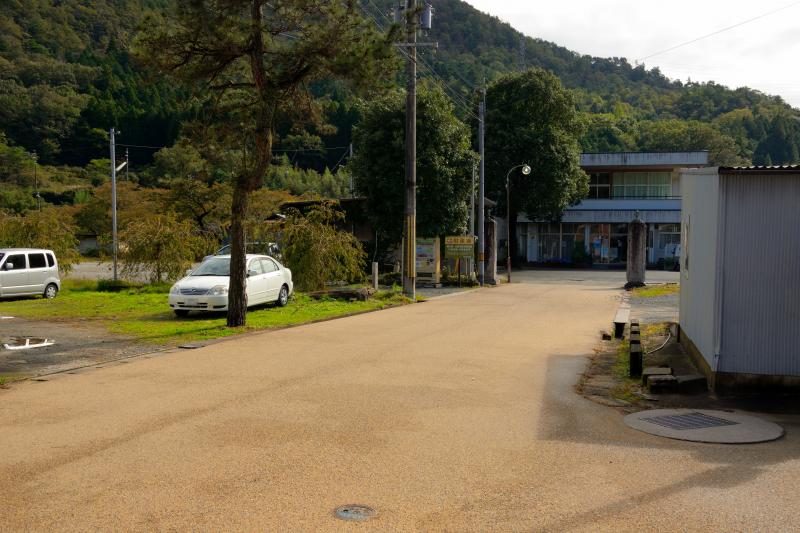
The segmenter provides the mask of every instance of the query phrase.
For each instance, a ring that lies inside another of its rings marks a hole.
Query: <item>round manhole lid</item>
[[[673,439],[708,443],[739,444],[765,442],[780,438],[784,433],[783,428],[776,424],[753,416],[732,412],[708,410],[676,409],[656,409],[631,414],[625,417],[624,422],[631,428],[650,434]]]
[[[377,511],[370,507],[358,504],[353,504],[349,505],[345,505],[338,507],[334,510],[334,516],[342,520],[357,521],[364,521],[377,516]]]

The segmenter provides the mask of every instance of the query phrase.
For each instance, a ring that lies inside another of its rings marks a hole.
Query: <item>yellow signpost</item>
[[[445,257],[449,259],[456,259],[456,269],[458,273],[459,281],[459,286],[461,286],[461,259],[474,259],[475,241],[474,237],[468,236],[447,236],[445,239]]]

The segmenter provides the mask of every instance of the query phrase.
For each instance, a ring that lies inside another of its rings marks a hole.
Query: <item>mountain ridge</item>
[[[632,65],[624,58],[601,58],[575,52],[557,44],[525,35],[497,17],[482,12],[461,0],[435,0],[436,15],[432,32],[423,38],[439,42],[438,52],[422,51],[422,57],[445,83],[465,118],[467,104],[473,101],[475,86],[521,68],[539,67],[552,71],[575,93],[577,106],[586,118],[587,132],[581,144],[585,151],[709,148],[718,164],[782,164],[798,162],[800,147],[800,112],[779,98],[748,88],[731,89],[712,82],[687,84],[667,77],[658,70]],[[44,0],[8,0],[0,10],[0,129],[12,143],[38,152],[46,163],[81,165],[105,154],[105,132],[113,125],[122,129],[129,144],[169,145],[176,139],[185,116],[182,93],[166,81],[151,82],[144,71],[132,61],[126,47],[146,12],[168,9],[176,0],[98,0],[88,5],[80,0],[61,0],[58,4]],[[390,24],[393,0],[359,0],[364,13],[382,26]],[[354,119],[346,101],[336,137],[337,144],[348,137]],[[430,69],[422,65],[421,75],[431,77]],[[525,52],[522,64],[520,50],[523,45]]]

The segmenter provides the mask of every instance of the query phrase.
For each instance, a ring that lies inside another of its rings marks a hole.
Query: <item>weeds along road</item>
[[[20,383],[0,392],[0,498],[4,503],[3,530],[356,530],[359,525],[338,520],[331,513],[337,506],[354,503],[372,506],[380,513],[365,526],[378,530],[616,530],[786,530],[798,527],[795,509],[800,473],[797,425],[786,425],[787,438],[758,446],[723,447],[664,440],[626,429],[618,412],[582,399],[573,389],[602,328],[608,327],[619,294],[617,281],[537,283],[537,271],[518,274],[523,282],[355,317],[237,339],[190,351],[178,352],[42,382]]]

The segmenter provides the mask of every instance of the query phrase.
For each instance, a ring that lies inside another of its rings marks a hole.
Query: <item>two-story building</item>
[[[627,254],[628,223],[638,214],[648,227],[648,262],[654,264],[679,253],[681,216],[680,169],[706,167],[709,162],[708,151],[684,152],[592,153],[581,154],[581,166],[590,177],[590,189],[588,198],[566,210],[560,222],[533,221],[522,215],[518,219],[518,248],[520,258],[531,263],[548,264],[587,262],[597,265],[625,264]]]

